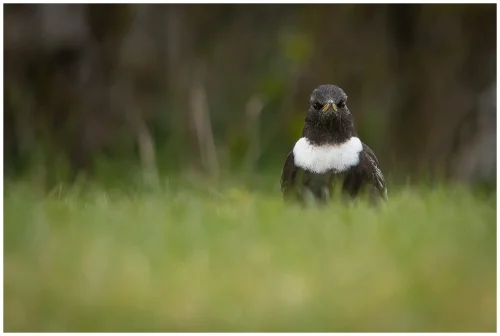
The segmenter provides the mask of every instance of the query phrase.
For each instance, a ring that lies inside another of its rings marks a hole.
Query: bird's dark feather
[[[294,155],[292,150],[287,156],[282,172],[281,177],[280,184],[282,193],[285,199],[291,194],[291,192],[294,184],[297,171],[297,167],[295,166],[294,159]]]
[[[378,160],[372,150],[367,145],[363,143],[363,149],[360,155],[360,160],[358,165],[351,168],[347,173],[344,180],[343,189],[343,193],[353,198],[357,197],[358,194],[362,188],[366,185],[370,187],[372,194],[377,193],[385,200],[387,200],[387,192],[386,183],[379,164]]]

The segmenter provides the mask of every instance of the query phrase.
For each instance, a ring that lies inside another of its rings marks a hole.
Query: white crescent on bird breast
[[[337,145],[328,145],[316,146],[311,144],[308,139],[303,137],[297,141],[293,150],[294,158],[294,162],[297,167],[320,174],[330,171],[341,172],[345,171],[359,163],[359,157],[363,147],[362,143],[358,137],[352,137],[344,143]]]

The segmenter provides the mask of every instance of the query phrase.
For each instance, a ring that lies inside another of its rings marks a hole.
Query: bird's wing
[[[367,145],[363,143],[363,149],[366,158],[369,164],[369,171],[367,172],[372,181],[382,197],[387,201],[387,189],[385,179],[381,170],[380,165],[373,151]]]
[[[282,171],[280,183],[282,193],[284,197],[288,196],[292,189],[295,181],[295,177],[297,172],[297,168],[294,162],[294,156],[293,151],[288,154]]]

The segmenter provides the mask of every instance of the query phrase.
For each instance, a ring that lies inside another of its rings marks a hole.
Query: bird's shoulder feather
[[[286,158],[285,163],[282,170],[280,182],[281,191],[284,193],[289,187],[293,185],[295,175],[297,171],[297,168],[294,161],[294,155],[293,151],[294,150],[290,151]]]
[[[383,174],[378,160],[372,149],[367,145],[363,142],[363,149],[362,153],[363,157],[362,160],[364,161],[363,165],[364,167],[365,173],[373,182],[380,191],[386,193],[386,184],[385,179]]]

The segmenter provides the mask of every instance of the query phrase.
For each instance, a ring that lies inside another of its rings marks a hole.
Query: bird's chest
[[[325,200],[329,198],[332,193],[334,186],[334,179],[335,174],[330,172],[324,173],[316,173],[299,168],[297,170],[295,179],[296,179],[295,189],[301,197],[303,199],[308,199],[312,200],[317,199]]]
[[[311,189],[321,189],[322,187],[330,185],[333,181],[336,174],[332,172],[320,173],[316,173],[303,169],[298,169],[296,179],[301,185],[306,186]]]
[[[325,145],[319,146],[313,145],[305,138],[301,138],[296,144],[293,151],[294,157],[294,162],[297,167],[320,176],[328,176],[333,173],[334,174],[342,173],[347,171],[352,167],[358,165],[360,160],[360,154],[362,150],[362,143],[357,137],[353,137],[344,143],[336,145]]]

